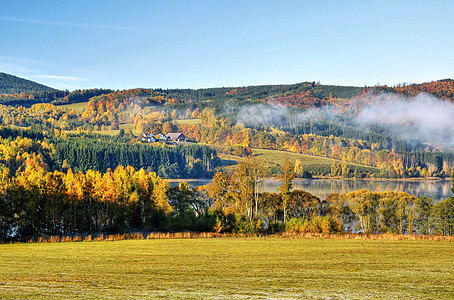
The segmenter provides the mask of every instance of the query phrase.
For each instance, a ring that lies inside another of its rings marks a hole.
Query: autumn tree
[[[452,182],[451,191],[454,195],[454,168],[453,170],[452,177]]]
[[[229,176],[224,172],[221,171],[214,174],[213,179],[211,183],[208,187],[208,192],[210,197],[215,200],[215,207],[220,210],[224,211],[228,204],[229,206],[228,200],[229,180]]]
[[[239,198],[246,212],[249,221],[252,221],[254,214],[256,218],[258,218],[259,196],[259,185],[263,179],[267,174],[268,170],[263,159],[248,156],[247,158],[239,163],[235,170],[234,176],[238,189]]]
[[[378,206],[377,210],[378,220],[378,227],[382,233],[395,233],[402,234],[406,233],[413,234],[416,230],[414,229],[418,228],[423,232],[428,232],[429,230],[430,219],[428,217],[430,214],[432,203],[431,205],[432,200],[424,197],[419,199],[407,193],[386,191],[387,192],[376,193],[378,200]]]
[[[172,120],[176,120],[178,116],[176,109],[174,109],[171,114],[171,116]]]
[[[152,182],[155,182],[153,190],[153,196],[152,194],[153,201],[157,211],[167,216],[173,211],[172,207],[169,203],[169,199],[167,194],[168,188],[169,190],[169,185],[167,181],[162,180],[154,174],[152,176]]]
[[[445,235],[454,235],[454,197],[450,197],[446,199],[435,204],[433,208],[433,212],[434,232]]]
[[[188,183],[184,181],[183,181],[181,182],[180,182],[178,187],[172,188],[170,189],[169,193],[169,197],[170,203],[172,206],[175,214],[179,215],[183,215],[190,209],[192,200],[192,195],[190,189],[190,187]]]
[[[173,129],[172,125],[168,122],[167,122],[163,124],[162,129],[162,133],[164,134],[168,134],[168,133],[173,131]]]
[[[265,192],[260,194],[263,212],[262,218],[263,217],[265,223],[269,224],[275,224],[278,226],[281,215],[282,217],[282,212],[281,195],[274,193]]]
[[[330,215],[338,220],[342,225],[347,226],[352,222],[353,216],[351,211],[349,207],[347,198],[345,194],[341,194],[331,193],[326,200],[328,204],[328,210]]]
[[[355,215],[358,221],[360,229],[365,233],[375,232],[376,226],[376,214],[378,202],[378,198],[376,193],[365,190],[360,190],[358,191],[347,193],[347,197],[350,209]]]
[[[191,116],[193,119],[198,119],[199,117],[199,112],[200,114],[199,109],[200,108],[196,108],[193,112]]]
[[[13,184],[9,169],[3,166],[0,172],[0,240],[5,240],[13,232],[14,224],[14,220],[13,201],[11,193],[12,184]]]
[[[301,160],[297,159],[295,162],[294,169],[295,177],[303,177],[304,173],[304,168],[302,164]]]
[[[26,160],[23,171],[19,169],[15,182],[17,188],[16,199],[16,208],[15,213],[20,221],[15,224],[17,232],[22,235],[45,234],[44,226],[45,220],[42,216],[44,213],[44,204],[43,189],[45,186],[45,172],[39,161],[36,157],[30,157]]]
[[[309,193],[302,190],[295,190],[289,193],[287,205],[287,218],[302,218],[306,220],[310,220],[314,217],[322,213],[322,204],[319,198]]]
[[[329,174],[333,177],[336,177],[341,175],[342,173],[342,168],[340,164],[338,162],[334,161],[331,165],[331,169],[330,167],[331,173]]]
[[[282,204],[282,208],[284,213],[284,217],[283,219],[284,223],[286,222],[287,218],[287,210],[290,199],[290,192],[293,186],[293,179],[294,179],[296,175],[294,171],[295,167],[293,163],[291,163],[287,158],[281,168],[281,173],[278,177],[279,181],[283,183],[279,188],[279,190],[281,194]]]
[[[427,197],[420,197],[416,198],[409,209],[408,225],[407,232],[411,234],[415,233],[422,234],[432,234],[433,228],[433,220],[432,215],[433,207],[434,203],[432,199]]]

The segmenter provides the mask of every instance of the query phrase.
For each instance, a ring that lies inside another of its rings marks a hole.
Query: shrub
[[[274,234],[272,233],[277,233],[285,231],[285,227],[283,223],[279,222],[273,222],[269,224],[268,223],[267,231],[266,229],[267,233],[268,233]]]
[[[300,233],[318,233],[327,234],[342,233],[343,229],[341,223],[337,219],[329,215],[324,217],[318,216],[313,217],[310,221],[302,218],[291,218],[285,225],[285,229],[287,232]]]

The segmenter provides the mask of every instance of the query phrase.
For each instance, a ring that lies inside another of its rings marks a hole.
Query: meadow
[[[203,123],[202,122],[201,119],[178,119],[174,121],[178,124],[198,125]]]
[[[296,160],[300,160],[302,166],[304,167],[325,166],[330,167],[335,161],[342,165],[343,161],[334,159],[289,152],[285,151],[264,149],[252,148],[252,155],[262,158],[266,162],[271,165],[276,164],[283,165],[286,159],[290,160],[294,164]],[[223,160],[223,169],[233,170],[238,162],[242,161],[246,158],[240,156],[232,155],[218,152],[218,156]],[[349,163],[348,165],[351,167],[365,167],[367,170],[372,171],[377,170],[376,168],[359,164]],[[225,148],[225,146],[216,146],[221,148]]]
[[[210,298],[224,299],[237,298],[263,299],[330,298],[364,299],[371,298],[393,298],[448,299],[454,296],[454,241],[402,240],[309,239],[276,237],[242,238],[195,239],[169,239],[58,243],[0,244],[0,298],[65,298],[69,299],[84,298],[179,298],[183,299]]]
[[[282,165],[286,159],[293,161],[300,160],[303,167],[313,165],[323,165],[330,166],[334,162],[342,163],[342,161],[329,158],[308,155],[277,150],[262,149],[252,148],[252,154],[261,157],[266,161],[273,162],[277,164]],[[375,168],[359,164],[349,163],[349,165],[354,166],[362,166],[367,167],[371,169],[375,169]]]
[[[69,111],[73,110],[73,109],[79,113],[82,113],[87,107],[88,101],[86,102],[82,102],[67,104],[62,105],[58,105],[58,108]]]

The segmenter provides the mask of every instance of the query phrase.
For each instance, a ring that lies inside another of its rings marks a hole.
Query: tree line
[[[199,145],[179,145],[175,147],[160,147],[137,143],[106,142],[90,139],[84,139],[79,137],[75,139],[61,140],[54,143],[56,161],[66,168],[71,167],[75,170],[85,172],[89,170],[95,170],[105,172],[109,169],[115,169],[118,165],[131,166],[137,169],[145,168],[149,171],[153,171],[163,178],[195,178],[210,177],[213,170],[220,164],[220,160],[217,156],[216,150],[212,149],[207,146]]]
[[[78,172],[72,170],[48,172],[33,158],[27,158],[24,169],[19,170],[15,176],[11,175],[8,168],[3,166],[0,171],[0,238],[4,241],[14,238],[49,235],[90,234],[104,232],[156,231],[183,231],[187,230],[244,233],[272,233],[285,231],[300,233],[321,233],[328,234],[349,232],[401,234],[433,234],[454,235],[454,197],[435,203],[429,198],[418,198],[402,192],[373,192],[362,190],[345,194],[332,194],[324,201],[302,190],[293,190],[292,183],[295,176],[295,167],[287,160],[281,168],[279,193],[260,192],[260,185],[267,174],[265,163],[256,157],[249,157],[239,164],[233,173],[217,172],[211,184],[191,189],[186,182],[182,182],[176,187],[171,187],[155,173],[131,167],[118,166],[115,170]]]
[[[85,173],[80,172],[74,173],[70,168],[66,173],[59,171],[47,172],[31,159],[27,161],[26,168],[16,176],[10,176],[8,168],[3,168],[1,173],[0,220],[0,237],[4,240],[11,236],[23,237],[28,236],[75,234],[98,232],[120,232],[133,228],[161,228],[160,224],[172,211],[167,195],[168,183],[159,178],[154,172],[148,173],[142,169],[138,171],[131,167],[118,167],[113,171],[109,170],[104,173],[97,171],[90,170]]]
[[[278,193],[259,193],[259,187],[267,173],[264,162],[257,158],[249,157],[239,164],[235,171],[229,174],[223,173],[216,173],[212,183],[208,189],[215,200],[215,206],[226,213],[234,212],[243,216],[256,230],[310,232],[318,232],[327,233],[348,231],[349,232],[378,233],[405,234],[441,234],[450,235],[454,234],[454,197],[435,203],[432,199],[425,197],[418,198],[403,192],[373,192],[366,190],[362,190],[345,194],[330,194],[326,200],[322,200],[304,191],[292,190],[292,182],[297,172],[297,166],[287,161],[281,167],[281,175],[277,177],[282,183]]]

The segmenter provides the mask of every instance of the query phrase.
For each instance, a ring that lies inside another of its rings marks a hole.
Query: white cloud
[[[51,75],[37,75],[34,77],[45,78],[56,79],[60,80],[75,81],[80,81],[84,80],[83,78],[67,76]]]

